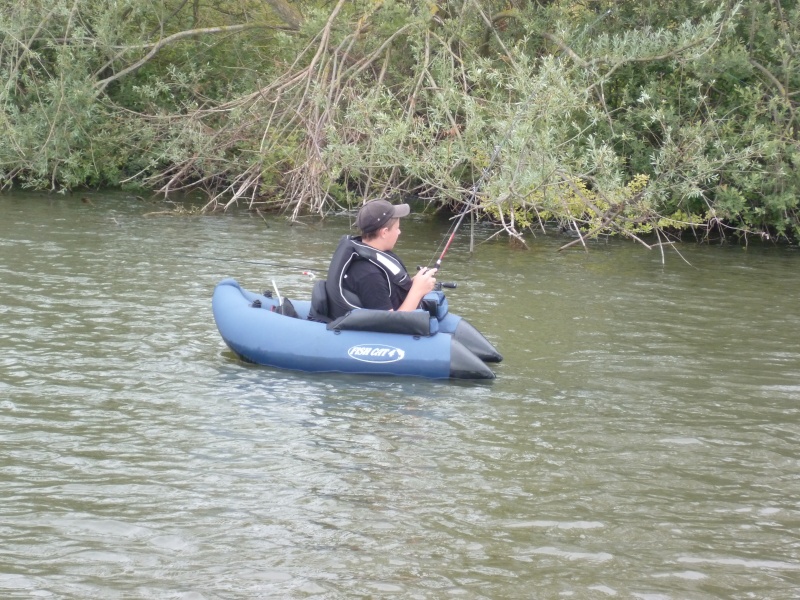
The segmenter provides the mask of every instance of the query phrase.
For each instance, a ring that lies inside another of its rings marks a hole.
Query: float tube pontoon
[[[258,364],[303,371],[406,375],[442,379],[493,379],[495,375],[485,362],[501,362],[502,357],[485,337],[464,319],[448,312],[446,298],[440,290],[429,293],[423,302],[425,308],[409,312],[399,312],[357,309],[329,324],[308,319],[311,301],[278,299],[268,292],[257,294],[244,289],[234,279],[225,279],[216,286],[212,300],[212,308],[217,327],[225,343],[243,360]]]

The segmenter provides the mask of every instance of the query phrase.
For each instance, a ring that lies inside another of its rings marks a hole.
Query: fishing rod
[[[477,197],[478,190],[481,186],[489,171],[493,166],[499,154],[501,147],[507,140],[510,134],[510,128],[501,144],[496,144],[489,164],[484,169],[481,176],[472,188],[470,198],[465,207],[461,212],[458,218],[451,227],[452,231],[439,257],[434,264],[434,268],[438,271],[445,256],[452,242],[466,215],[471,209]]]
[[[478,192],[494,166],[502,148],[508,141],[522,115],[524,109],[533,101],[536,91],[535,89],[519,106],[500,143],[496,144],[489,162],[483,170],[479,179],[472,186],[468,202],[448,231],[450,233],[443,250],[434,264],[434,269],[440,270],[442,262],[451,244],[467,213],[472,213],[477,205]],[[612,9],[608,9],[594,20],[581,34],[577,39],[581,38],[599,22],[611,14]],[[563,55],[566,51],[566,47],[558,54]],[[442,247],[441,241],[435,252]]]

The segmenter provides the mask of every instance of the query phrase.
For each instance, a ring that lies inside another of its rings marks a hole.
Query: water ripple
[[[691,267],[679,260],[662,267],[652,256],[624,245],[594,246],[589,253],[555,253],[558,241],[539,240],[527,254],[490,242],[473,255],[456,243],[449,253],[446,275],[462,284],[449,295],[451,307],[487,334],[507,356],[492,384],[291,373],[242,364],[219,340],[208,305],[216,281],[233,274],[251,289],[264,288],[272,277],[290,297],[307,295],[311,286],[300,270],[322,271],[346,221],[290,227],[280,218],[266,221],[244,213],[200,218],[145,217],[152,207],[118,196],[88,206],[69,197],[0,197],[0,246],[5,260],[0,266],[0,492],[0,596],[11,598],[340,598],[390,596],[422,598],[636,597],[645,598],[794,598],[800,555],[797,463],[800,458],[800,375],[798,287],[794,254],[686,247]],[[423,217],[404,229],[403,252],[408,264],[425,263],[446,225]]]

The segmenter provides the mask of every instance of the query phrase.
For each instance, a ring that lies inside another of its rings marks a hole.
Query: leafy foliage
[[[617,233],[645,243],[643,235],[747,236],[798,240],[800,186],[797,100],[800,9],[796,3],[754,0],[746,4],[666,0],[644,3],[495,0],[340,0],[336,2],[275,0],[225,0],[216,3],[73,0],[16,3],[0,0],[1,121],[9,140],[0,150],[0,186],[19,185],[59,190],[86,185],[142,185],[163,191],[203,189],[212,209],[242,201],[279,207],[296,215],[352,206],[378,195],[415,195],[438,207],[475,211],[517,240],[551,222],[586,236]]]

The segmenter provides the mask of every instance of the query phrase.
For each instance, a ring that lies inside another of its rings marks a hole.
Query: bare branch
[[[556,44],[561,50],[565,54],[571,58],[579,67],[586,68],[590,65],[561,40],[552,34],[546,32],[542,32],[541,35],[546,39]]]
[[[174,42],[185,38],[209,34],[238,32],[251,29],[264,28],[269,26],[257,24],[243,24],[237,25],[195,29],[178,32],[160,40],[152,48],[143,58],[133,64],[109,77],[95,83],[95,87],[101,92],[112,82],[123,77],[128,74],[136,71],[149,61],[164,47]]]

